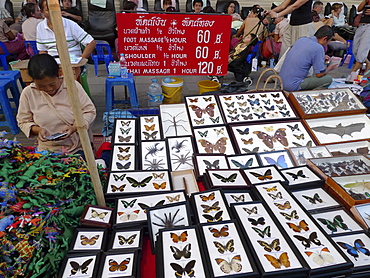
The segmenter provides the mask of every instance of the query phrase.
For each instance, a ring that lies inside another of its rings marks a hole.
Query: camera
[[[256,9],[256,13],[258,18],[261,20],[263,20],[266,16],[266,14],[264,14],[264,9],[261,7],[260,7]]]

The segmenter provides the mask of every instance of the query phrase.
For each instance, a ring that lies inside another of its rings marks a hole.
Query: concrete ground
[[[97,110],[97,116],[93,128],[93,133],[101,133],[103,126],[103,114],[105,111],[105,80],[106,78],[105,65],[99,65],[99,75],[97,78],[94,73],[94,66],[88,63],[88,82],[92,98]],[[147,108],[147,90],[151,82],[152,76],[139,76],[135,78],[136,88],[138,96],[140,108]],[[199,94],[197,82],[203,80],[207,80],[207,76],[178,76],[184,80],[184,85],[182,91],[184,96]],[[336,78],[346,76],[351,71],[347,68],[347,64],[338,68],[330,73],[332,77]],[[32,146],[35,141],[27,139],[22,132],[16,135],[16,139],[21,142],[25,146]],[[264,68],[260,68],[257,72],[252,72],[250,76],[253,79],[253,83],[250,87],[250,89],[255,89],[257,80]],[[115,93],[116,99],[124,99],[124,86],[115,86]],[[233,73],[229,72],[227,76],[224,76],[223,83],[229,83],[235,81]],[[114,107],[123,109],[130,108],[130,106],[126,104],[119,104]],[[8,127],[0,127],[0,130],[4,130],[9,131]],[[270,83],[267,88],[273,88],[274,83]],[[159,76],[161,77],[157,78],[160,83],[164,77]],[[264,80],[268,77],[266,76],[263,80]],[[263,84],[259,87],[262,88]],[[8,134],[8,138],[10,138]]]

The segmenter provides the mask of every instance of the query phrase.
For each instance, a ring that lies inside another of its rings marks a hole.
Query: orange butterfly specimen
[[[153,184],[154,188],[158,190],[161,189],[165,189],[166,187],[166,182],[164,182],[160,184],[153,182]]]
[[[282,265],[283,266],[286,267],[290,267],[290,263],[289,259],[288,254],[287,252],[283,252],[277,259],[276,257],[271,255],[265,254],[264,255],[266,258],[271,264],[271,265],[277,269],[280,269]]]
[[[118,159],[121,160],[129,160],[131,156],[131,154],[125,155],[127,156],[122,156],[121,154],[117,154]]]
[[[126,186],[126,184],[124,184],[118,187],[114,185],[111,185],[111,191],[113,192],[120,191],[118,192],[123,192]]]
[[[119,265],[118,262],[112,259],[109,260],[109,270],[110,272],[121,271],[121,272],[126,270],[131,259],[129,258],[125,258],[127,259],[123,260]]]
[[[226,146],[228,138],[224,137],[222,137],[214,144],[204,139],[201,139],[197,141],[200,142],[201,146],[205,148],[205,152],[208,153],[213,153],[214,151],[220,153],[225,153],[226,149]]]
[[[248,140],[242,138],[241,141],[243,141],[243,143],[247,145],[248,144],[253,144],[253,138],[251,138]]]
[[[229,234],[228,229],[229,231],[229,229],[228,225],[225,225],[219,230],[215,228],[210,227],[209,229],[212,234],[213,234],[213,236],[217,238],[222,237],[227,237]]]
[[[267,169],[263,175],[255,172],[250,172],[250,174],[251,174],[257,178],[262,181],[267,180],[271,180],[273,178],[272,175],[271,169]]]
[[[188,235],[187,231],[185,231],[180,234],[179,235],[175,233],[170,232],[170,237],[171,237],[173,242],[176,243],[182,242],[186,242],[187,240]]]
[[[91,237],[91,238],[86,237],[88,236],[82,235],[80,236],[81,242],[81,244],[84,245],[95,245],[96,241],[99,239],[100,235],[96,235]]]
[[[154,131],[155,129],[155,124],[154,124],[150,126],[146,125],[144,125],[146,131]]]
[[[216,104],[217,103],[210,103],[203,109],[195,105],[189,105],[189,106],[195,113],[198,118],[202,118],[203,113],[204,114],[208,114],[211,117],[215,116],[214,115],[214,108]]]
[[[276,99],[272,100],[277,104],[282,104],[283,103],[283,99],[275,100]]]
[[[224,100],[231,100],[232,96],[226,97],[224,95],[224,98],[223,96]]]
[[[197,103],[198,102],[198,98],[193,98],[195,99],[189,98],[189,101],[192,103]]]
[[[154,121],[154,117],[150,117],[152,118],[144,118],[145,122],[148,123],[153,123]]]
[[[129,152],[130,148],[131,147],[121,148],[123,147],[118,147],[119,151],[122,152]]]
[[[286,137],[285,138],[286,135],[285,128],[278,128],[273,136],[271,136],[268,134],[260,131],[256,131],[252,133],[256,134],[259,139],[262,139],[263,143],[268,147],[272,149],[274,147],[274,143],[278,141],[279,142],[284,146],[287,147],[288,145],[288,141]]]
[[[291,202],[287,201],[282,205],[278,203],[273,203],[281,210],[290,209],[291,207],[290,203]]]
[[[212,193],[208,196],[204,195],[200,195],[200,198],[203,199],[201,200],[205,202],[207,201],[211,201],[215,199],[215,193]]]
[[[296,225],[292,223],[287,223],[287,224],[294,232],[298,232],[298,233],[302,231],[302,230],[307,231],[309,230],[308,224],[304,221],[306,220],[301,220],[298,225]]]

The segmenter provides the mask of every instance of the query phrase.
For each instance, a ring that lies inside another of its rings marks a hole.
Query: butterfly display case
[[[133,194],[149,192],[171,191],[171,179],[169,171],[166,170],[162,171],[137,171],[115,172],[110,172],[107,181],[105,192],[106,196],[111,197],[119,196],[123,196],[129,194]]]
[[[364,203],[370,203],[370,174],[364,174],[362,175],[356,175],[336,177],[332,177],[328,182],[329,186],[335,190],[337,189],[338,185],[345,190],[344,196],[347,195],[354,201],[350,200],[349,204],[352,205]]]
[[[140,136],[139,137],[141,141],[161,140],[163,138],[162,134],[161,121],[158,115],[143,115],[139,117],[139,132]]]
[[[141,255],[140,250],[136,249],[130,249],[124,250],[115,250],[109,251],[103,254],[100,266],[99,277],[104,277],[109,278],[107,277],[133,278],[140,277],[140,265]]]
[[[224,115],[224,119],[227,124],[238,122],[254,122],[287,119],[297,119],[297,116],[285,96],[284,92],[262,92],[260,93],[251,93],[231,94],[219,95],[217,96]]]
[[[186,201],[187,198],[183,190],[178,191],[164,192],[155,194],[151,193],[147,193],[144,195],[134,195],[129,197],[119,198],[116,199],[114,217],[113,222],[115,227],[124,227],[133,226],[138,227],[147,225],[147,209],[150,207],[158,207],[167,204]]]
[[[228,205],[230,207],[232,203],[241,203],[253,201],[253,198],[248,188],[248,190],[242,189],[244,190],[237,189],[239,190],[231,189],[224,189],[222,190]]]
[[[133,229],[119,228],[115,228],[112,232],[108,246],[108,250],[124,249],[133,248],[142,248],[143,234],[144,233],[143,229]]]
[[[166,141],[147,141],[141,142],[140,147],[140,166],[142,170],[166,170],[170,169],[167,152],[167,146]]]
[[[198,185],[197,181],[195,177],[194,173],[195,172],[191,169],[188,170],[184,170],[172,172],[171,173],[173,188],[175,190],[185,190],[185,193],[189,195],[190,194],[200,191]]]
[[[281,232],[275,221],[271,218],[271,214],[261,202],[250,202],[246,203],[232,204],[232,210],[242,228],[244,236],[247,240],[250,251],[260,271],[262,277],[307,277],[308,269],[304,261],[295,248],[290,239],[286,237],[284,232]]]
[[[343,235],[333,237],[333,239],[338,246],[344,251],[347,256],[352,262],[354,264],[352,277],[362,277],[364,278],[369,276],[370,268],[370,239],[368,235],[364,233],[359,234]]]
[[[197,148],[197,153],[202,154],[206,154],[215,153],[230,155],[235,154],[235,150],[230,138],[228,130],[225,126],[217,126],[219,127],[214,127],[200,128],[194,129],[194,133],[195,141]]]
[[[210,95],[206,96],[197,96],[185,97],[185,100],[189,114],[191,126],[195,127],[212,126],[220,124],[223,125],[224,123],[218,104],[214,95]]]
[[[169,228],[174,228],[182,226],[188,226],[192,224],[191,221],[189,203],[187,202],[176,202],[178,203],[164,205],[159,207],[152,207],[147,209],[147,215],[148,225],[152,251],[153,255],[156,251],[156,241],[157,241],[160,229]]]
[[[195,169],[195,174],[197,178],[199,178],[205,174],[207,168],[208,169],[230,169],[229,165],[228,160],[225,154],[194,154],[193,157]]]
[[[357,205],[353,206],[350,210],[354,216],[365,228],[370,229],[370,204],[360,204],[362,205]]]
[[[161,229],[158,236],[156,257],[157,273],[156,277],[160,278],[187,277],[209,277],[207,269],[204,264],[204,253],[200,246],[199,237],[199,232],[195,226],[190,226],[186,227],[181,227],[169,229]]]
[[[203,249],[206,250],[205,257],[210,268],[211,277],[260,277],[257,269],[253,263],[253,260],[249,249],[241,236],[239,229],[235,221],[231,221],[216,223],[204,224],[200,226],[201,234],[202,235]]]
[[[370,142],[368,141],[358,141],[356,142],[351,142],[335,144],[326,145],[327,149],[328,149],[332,156],[336,156],[355,155],[368,155],[370,152]]]
[[[270,215],[280,223],[280,227],[286,232],[293,243],[310,268],[310,276],[321,275],[331,273],[331,277],[336,276],[332,273],[350,271],[352,264],[344,254],[335,244],[332,240],[316,223],[306,210],[303,209],[301,204],[295,200],[291,194],[289,194],[282,184],[277,182],[266,185],[258,185],[254,188],[258,193],[260,197],[272,212]],[[271,192],[276,192],[273,196],[280,195],[273,200]],[[268,191],[272,188],[277,191]]]
[[[334,117],[328,117],[324,119],[323,118],[302,120],[308,127],[316,143],[320,145],[327,144],[335,143],[352,141],[367,140],[370,136],[370,119],[364,113],[359,115],[354,115]]]
[[[239,169],[243,170],[244,169],[258,167],[262,166],[262,164],[260,161],[259,156],[255,153],[245,153],[247,154],[243,154],[231,155],[227,156],[227,159],[229,163],[230,167],[230,169]]]
[[[96,229],[86,228],[76,228],[73,239],[70,245],[70,252],[79,252],[100,251],[104,251],[106,247],[107,233],[107,229],[102,229],[94,228]]]
[[[137,139],[137,119],[129,118],[116,118],[114,124],[112,143],[115,144],[136,144],[138,140]]]
[[[246,182],[248,182],[242,170],[238,169],[229,169],[231,170],[223,169],[208,169],[207,168],[205,177],[206,177],[205,181],[205,185],[207,185],[207,188],[236,188],[234,189],[241,188],[250,187],[250,185]]]
[[[57,277],[59,278],[72,277],[76,277],[97,278],[102,276],[98,276],[98,271],[101,253],[94,251],[90,251],[86,253],[67,253],[61,265],[61,267]]]
[[[279,181],[283,183],[284,184],[288,184],[288,182],[285,177],[281,174],[276,165],[271,165],[273,166],[265,166],[256,168],[246,169],[243,170],[248,179],[250,184],[255,185],[253,184],[268,183],[274,181]]]
[[[313,158],[313,156],[308,147],[304,146],[305,147],[299,147],[289,148],[288,150],[291,154],[291,156],[295,162],[295,165],[298,166],[306,165],[307,163],[307,159]]]
[[[191,199],[193,206],[197,223],[207,223],[231,220],[231,217],[229,212],[227,203],[220,189],[214,189],[210,190],[204,191],[197,193],[191,195]]]
[[[289,95],[289,99],[302,119],[307,119],[348,115],[358,114],[362,114],[366,112],[366,108],[354,93],[348,88],[336,88],[334,89],[315,90],[307,91],[303,91],[291,92]]]
[[[195,152],[193,146],[193,140],[191,136],[184,137],[166,138],[167,146],[168,159],[170,166],[171,171],[185,170],[190,169],[194,169],[192,154]]]
[[[292,193],[300,204],[306,209],[309,211],[316,210],[332,208],[341,206],[342,205],[330,195],[322,188],[312,188],[314,189],[301,190],[292,192]]]
[[[123,144],[117,144],[112,146],[112,153],[111,157],[110,170],[113,171],[118,171],[135,170],[136,168],[136,160],[137,162],[136,154],[136,150],[135,146],[131,145]]]
[[[315,145],[311,137],[306,129],[300,121],[293,121],[287,122],[269,123],[263,123],[243,125],[234,125],[230,126],[233,135],[233,139],[238,152],[239,153],[248,153],[251,149],[255,149],[258,152],[266,152],[279,150],[283,150],[286,148],[304,146],[310,146]]]
[[[110,228],[111,226],[112,218],[114,209],[112,208],[95,206],[93,205],[86,205],[85,209],[84,210],[80,219],[80,224],[84,227],[95,227]]]
[[[159,105],[159,109],[162,126],[162,133],[165,138],[167,137],[188,136],[192,136],[192,130],[189,117],[188,116],[186,105],[185,103],[180,103],[178,104],[163,104]]]
[[[257,154],[260,159],[262,166],[276,165],[279,169],[284,169],[289,168],[295,166],[294,162],[288,150],[281,150],[281,151],[261,152]]]
[[[336,209],[334,210],[329,210],[324,212],[311,214],[317,222],[324,230],[327,234],[331,236],[339,234],[345,234],[357,232],[364,232],[364,230],[345,210],[341,209]]]
[[[305,166],[291,167],[293,168],[284,169],[280,170],[280,171],[287,181],[289,186],[296,189],[310,188],[319,187],[323,187],[326,181],[319,176],[318,176],[315,171],[313,171],[309,166],[303,165]]]

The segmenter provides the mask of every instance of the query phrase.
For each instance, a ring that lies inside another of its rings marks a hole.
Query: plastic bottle
[[[158,104],[161,104],[163,99],[162,90],[161,86],[157,83],[157,79],[155,78],[154,78],[150,81],[152,81],[148,89],[147,96],[148,94],[148,107],[156,107],[160,105]]]
[[[359,71],[358,76],[358,80],[361,81],[366,71],[366,63],[367,62],[363,63]]]
[[[120,56],[120,61],[119,59],[120,67],[120,74],[121,78],[128,78],[127,62],[125,58],[123,53],[121,53]]]

